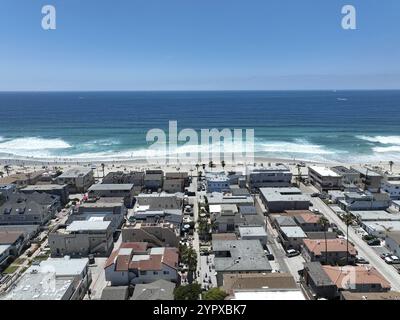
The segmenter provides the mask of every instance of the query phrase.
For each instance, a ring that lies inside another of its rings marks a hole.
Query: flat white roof
[[[266,291],[238,291],[234,292],[234,297],[230,300],[306,300],[304,294],[299,290],[270,290]]]
[[[103,231],[107,230],[111,222],[112,221],[90,221],[85,220],[81,221],[73,221],[68,227],[67,225],[66,231],[72,232],[81,231],[95,230],[99,231]]]
[[[309,168],[313,170],[319,174],[320,175],[326,177],[340,177],[340,175],[329,168],[328,167],[316,166],[310,166]]]
[[[286,227],[281,227],[282,232],[286,234],[287,237],[294,238],[306,238],[307,236],[304,232],[301,227],[297,226],[288,226]]]
[[[209,209],[210,213],[219,213],[223,210],[222,209],[221,205],[209,205]]]
[[[80,258],[74,259],[65,257],[63,258],[50,258],[41,262],[40,265],[40,269],[43,271],[53,269],[57,276],[64,276],[77,275],[81,274],[84,270],[88,263],[88,259],[84,258]]]
[[[129,191],[135,186],[132,184],[94,184],[87,190],[92,191]]]
[[[267,236],[266,230],[261,226],[239,226],[239,232],[241,237],[246,236]]]

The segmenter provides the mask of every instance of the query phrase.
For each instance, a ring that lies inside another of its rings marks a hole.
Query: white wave
[[[389,147],[376,147],[372,148],[373,151],[377,153],[400,153],[400,146],[391,146]]]
[[[267,152],[286,153],[293,154],[291,153],[298,154],[305,154],[322,155],[335,154],[336,152],[332,150],[328,150],[320,145],[312,144],[304,140],[299,139],[294,142],[277,141],[260,143],[258,146],[259,150],[256,151]]]
[[[356,138],[367,141],[376,143],[387,144],[391,144],[400,145],[400,136],[372,136],[358,135],[360,136],[356,136]]]
[[[2,141],[0,144],[0,152],[6,152],[16,150],[40,150],[42,149],[46,150],[53,149],[62,149],[71,148],[71,145],[64,141],[60,139],[47,139],[35,137],[27,137],[25,138],[18,138],[10,140]]]

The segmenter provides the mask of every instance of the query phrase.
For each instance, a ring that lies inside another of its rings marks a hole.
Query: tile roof
[[[323,269],[328,276],[335,284],[339,289],[346,289],[348,284],[366,285],[371,284],[379,284],[383,288],[391,288],[390,284],[375,268],[368,266],[347,266],[343,267],[331,266],[322,266]],[[354,276],[349,276],[350,272],[354,272]]]
[[[304,245],[309,251],[314,253],[316,255],[321,255],[321,253],[326,251],[331,252],[346,252],[347,250],[347,245],[346,240],[342,239],[327,239],[327,247],[326,249],[325,243],[325,239],[304,239],[303,241]],[[352,255],[356,255],[357,253],[356,249],[354,247],[351,243],[348,244],[349,252]]]

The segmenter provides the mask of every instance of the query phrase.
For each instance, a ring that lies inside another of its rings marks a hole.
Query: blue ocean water
[[[76,92],[0,93],[0,157],[5,158],[16,157],[57,158],[128,159],[143,156],[144,151],[149,145],[145,138],[149,129],[156,128],[167,129],[169,120],[178,120],[178,129],[191,128],[198,130],[204,128],[254,129],[256,141],[255,147],[256,155],[280,158],[325,161],[400,161],[400,91],[212,91],[208,92]]]

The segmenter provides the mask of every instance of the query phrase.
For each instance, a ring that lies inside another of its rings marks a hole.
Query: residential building
[[[390,209],[397,212],[400,212],[400,200],[392,200],[390,205]]]
[[[385,239],[387,233],[390,232],[400,231],[400,221],[364,221],[366,222],[362,222],[362,225],[366,232],[367,231],[369,235],[380,238]]]
[[[264,227],[262,226],[239,226],[239,231],[240,239],[245,240],[259,240],[262,245],[265,246],[267,245],[267,233]]]
[[[371,300],[373,301],[378,300],[382,300],[386,301],[391,300],[400,300],[400,292],[393,291],[377,292],[357,292],[345,291],[341,291],[340,296],[341,300],[346,300],[350,301],[355,300],[362,300],[366,301]]]
[[[374,268],[370,266],[346,266],[342,267],[338,266],[323,266],[318,262],[304,263],[305,267],[303,271],[305,283],[314,295],[315,298],[322,298],[331,299],[340,297],[342,291],[357,292],[388,292],[391,287],[389,282]]]
[[[252,196],[247,188],[243,188],[239,187],[236,185],[230,185],[230,192],[232,195],[233,196]]]
[[[11,184],[15,185],[18,189],[24,187],[28,185],[33,185],[37,183],[45,172],[44,170],[39,170],[41,171],[37,171],[26,173],[15,173],[3,178],[0,178],[0,185],[7,185]]]
[[[67,184],[69,189],[69,193],[86,193],[89,188],[95,181],[93,171],[91,168],[81,167],[72,168],[67,170],[57,177],[56,180],[57,183],[62,185]]]
[[[156,191],[160,190],[162,188],[163,184],[163,178],[164,174],[162,170],[146,170],[145,176],[144,179],[144,188],[149,190]]]
[[[339,207],[347,212],[352,211],[373,210],[385,210],[389,207],[390,203],[390,198],[389,194],[385,193],[373,193],[367,191],[363,192],[344,192],[344,200],[338,200]]]
[[[151,283],[157,280],[165,280],[177,283],[179,282],[178,265],[178,249],[174,248],[155,247],[149,249],[147,243],[122,243],[120,247],[111,254],[105,265],[105,273],[106,281],[110,281],[111,285],[115,286],[145,283]]]
[[[302,253],[305,260],[309,262],[318,261],[323,264],[339,265],[350,264],[355,263],[357,252],[352,244],[343,239],[327,239],[325,243],[325,239],[303,239],[303,247]],[[347,262],[347,258],[348,256],[348,264]]]
[[[321,192],[329,190],[340,190],[342,187],[342,179],[341,175],[330,169],[330,168],[318,166],[308,166],[308,176],[311,183]]]
[[[386,172],[382,175],[384,175],[384,177],[381,182],[381,190],[389,194],[391,199],[394,200],[400,200],[400,174],[395,174]]]
[[[368,211],[350,211],[350,214],[355,217],[358,221],[360,223],[362,223],[368,221],[400,221],[400,214],[389,213],[389,212],[382,210],[370,210]]]
[[[89,198],[98,198],[102,197],[105,198],[110,197],[115,198],[120,197],[124,199],[124,204],[127,208],[131,208],[133,204],[134,198],[134,184],[93,184],[88,190],[88,194]]]
[[[118,171],[116,172],[112,172],[108,174],[102,179],[102,183],[107,184],[133,184],[134,186],[134,194],[137,195],[141,192],[144,187],[144,182],[145,172],[141,171],[132,171],[128,172]]]
[[[400,232],[398,231],[389,231],[391,232],[387,232],[386,236],[385,241],[386,246],[395,254],[398,256],[400,256]]]
[[[48,184],[40,184],[36,185],[29,185],[21,189],[20,190],[21,193],[30,194],[37,192],[40,193],[44,193],[58,196],[62,205],[66,205],[69,201],[69,192],[68,185]]]
[[[179,247],[179,243],[180,239],[178,230],[174,224],[170,223],[146,223],[140,222],[130,223],[128,222],[122,229],[122,242],[146,242],[153,246],[162,247]]]
[[[149,210],[149,206],[140,206],[135,210],[129,211],[128,216],[128,221],[132,223],[132,222],[155,223],[172,223],[176,228],[180,228],[183,221],[183,213],[181,209],[171,209],[153,210]]]
[[[307,238],[307,236],[303,230],[298,226],[284,226],[279,228],[279,240],[282,244],[282,245],[286,250],[291,249],[300,250],[300,248],[303,242],[303,240]]]
[[[229,177],[225,174],[219,174],[207,173],[206,176],[207,189],[207,193],[220,192],[218,193],[229,192],[230,190],[230,181]]]
[[[122,226],[124,220],[127,213],[127,209],[124,203],[124,199],[119,197],[117,198],[113,198],[95,198],[89,199],[83,202],[78,205],[72,210],[72,214],[68,218],[67,223],[69,224],[75,221],[111,221],[111,229],[113,233]]]
[[[73,221],[69,226],[61,226],[54,231],[49,233],[48,240],[52,257],[68,256],[77,257],[86,257],[91,254],[104,257],[108,257],[113,249],[113,231],[110,221]]]
[[[286,210],[304,210],[308,209],[310,204],[310,200],[309,196],[302,194],[301,190],[297,188],[294,187],[290,188],[261,188],[260,190],[261,198],[265,207],[268,209],[269,213],[273,213],[282,212]]]
[[[215,193],[207,194],[207,196],[208,202],[210,206],[212,205],[233,204],[237,205],[238,206],[253,206],[254,204],[254,200],[252,196],[235,196],[218,192],[213,192]]]
[[[152,210],[175,209],[181,209],[183,202],[183,197],[179,194],[157,193],[153,193],[149,194],[140,194],[136,197],[136,201],[135,208],[139,208],[144,206],[148,206],[147,210]]]
[[[174,300],[174,294],[173,294],[176,284],[165,280],[161,279],[150,283],[144,284],[138,284],[136,285],[132,296],[129,300]]]
[[[88,265],[88,259],[70,259],[68,256],[63,258],[52,258],[40,262],[40,264],[29,267],[24,274],[20,277],[3,298],[3,300],[81,300],[85,295],[89,287],[92,280]]]
[[[25,238],[24,232],[18,231],[11,232],[7,231],[0,231],[0,271],[6,268],[10,262],[19,256],[27,243],[28,239]]]
[[[128,300],[129,296],[129,287],[127,286],[108,286],[103,289],[101,297],[101,300],[112,300],[119,301]]]
[[[163,185],[163,191],[169,193],[175,193],[182,192],[184,191],[185,181],[184,179],[165,179]]]
[[[24,194],[17,192],[11,195],[0,207],[0,225],[45,225],[61,208],[59,197],[43,193]]]
[[[168,180],[183,180],[183,186],[185,187],[189,186],[189,177],[188,172],[182,172],[179,171],[175,172],[166,172],[165,175],[165,181]]]
[[[258,190],[259,188],[272,187],[291,187],[292,174],[289,168],[283,164],[278,163],[274,165],[269,163],[268,166],[246,166],[246,175],[247,183],[248,187],[252,190]]]
[[[364,190],[374,193],[379,192],[383,178],[383,176],[372,169],[370,168],[358,166],[352,166],[351,169],[357,171],[360,175],[361,180],[360,181],[359,186]]]
[[[353,169],[342,166],[333,166],[335,167],[331,167],[331,170],[338,174],[342,177],[342,186],[345,190],[349,188],[351,188],[355,186],[360,185],[361,181],[360,173],[357,171]]]
[[[301,214],[294,216],[294,218],[299,226],[303,229],[304,232],[315,232],[322,231],[326,230],[328,226],[324,226],[319,223],[322,216],[311,213],[301,213]]]
[[[5,201],[9,196],[11,196],[16,190],[16,185],[12,184],[4,184],[0,185],[0,197],[1,199],[1,195]]]
[[[230,241],[218,240],[214,240],[212,243],[212,249],[215,256],[214,261],[218,287],[223,285],[223,275],[229,273],[252,273],[269,272],[271,271],[271,267],[259,240],[234,240]]]

